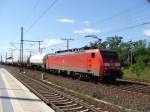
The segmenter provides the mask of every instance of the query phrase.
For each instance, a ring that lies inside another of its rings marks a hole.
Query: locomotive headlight
[[[115,66],[120,67],[120,63],[115,63]]]
[[[110,63],[104,63],[104,66],[110,66]]]

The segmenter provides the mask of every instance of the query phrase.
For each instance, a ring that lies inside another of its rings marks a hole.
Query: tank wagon
[[[30,66],[36,68],[45,68],[44,64],[45,66],[45,62],[47,54],[36,54],[38,55],[34,55],[30,57],[29,57],[28,61],[29,59],[28,64]]]
[[[12,65],[16,66],[20,66],[21,63],[19,55],[18,57],[14,57],[12,61]],[[27,63],[29,58],[30,57],[25,55],[23,58],[22,62],[23,66],[25,66],[26,67],[28,63]]]
[[[14,66],[18,66],[19,62],[19,57],[14,57],[13,60],[13,64]]]
[[[13,59],[11,58],[7,58],[9,59],[6,59],[5,63],[9,65],[11,65],[13,63]]]
[[[71,50],[68,52],[63,51],[57,52],[54,54],[48,54],[46,58],[45,65],[46,69],[50,70],[54,70],[61,73],[65,73],[64,72],[76,78],[80,77],[81,78],[90,78],[98,80],[101,79],[101,80],[105,79],[109,79],[114,80],[117,78],[121,78],[121,64],[118,58],[118,56],[116,52],[114,51],[102,50],[96,49],[93,49],[89,50]]]

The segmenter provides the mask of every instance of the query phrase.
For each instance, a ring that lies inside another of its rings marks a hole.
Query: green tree
[[[111,49],[115,49],[115,50],[121,47],[120,46],[120,45],[122,41],[123,37],[117,36],[113,36],[115,37],[109,37],[107,38],[108,48]]]

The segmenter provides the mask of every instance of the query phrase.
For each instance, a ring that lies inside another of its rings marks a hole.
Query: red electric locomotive
[[[103,79],[115,80],[117,78],[121,78],[121,64],[115,51],[103,50],[98,49],[82,50],[78,50],[75,49],[71,50],[66,51],[68,52],[62,51],[60,51],[56,53],[47,55],[47,58],[45,63],[46,69],[58,71],[56,72],[62,72],[77,78],[78,77],[85,78],[90,78],[98,80],[100,79],[104,80]]]

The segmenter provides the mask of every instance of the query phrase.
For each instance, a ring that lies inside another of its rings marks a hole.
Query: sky
[[[45,48],[44,52],[53,52],[59,50],[66,49],[66,41],[61,40],[64,38],[71,38],[75,40],[70,41],[70,48],[79,48],[92,42],[96,40],[92,38],[86,38],[83,36],[87,35],[92,34],[96,35],[104,41],[106,37],[118,35],[123,37],[125,41],[132,40],[149,39],[150,35],[150,24],[145,25],[141,26],[131,29],[120,31],[118,30],[120,29],[150,21],[150,3],[147,2],[147,0],[58,0],[46,13],[42,13],[56,0],[0,0],[0,36],[1,40],[0,43],[1,55],[3,55],[4,57],[6,50],[10,56],[10,52],[9,48],[14,48],[14,54],[18,54],[19,45],[17,44],[12,45],[10,42],[20,43],[20,31],[22,26],[24,29],[24,40],[40,40],[45,41],[42,43],[42,47]],[[33,54],[37,53],[37,43],[30,43],[30,45],[26,42],[24,47],[27,49],[33,49]],[[38,21],[31,28],[30,26],[38,19]],[[27,55],[30,52],[25,51]]]

